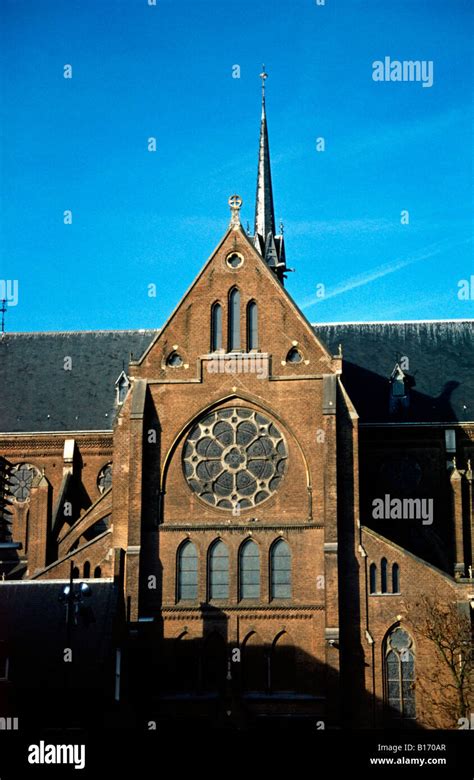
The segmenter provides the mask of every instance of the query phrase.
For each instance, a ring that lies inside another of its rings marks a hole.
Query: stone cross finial
[[[243,202],[241,197],[237,195],[232,195],[228,201],[231,211],[231,219],[230,226],[235,230],[240,227],[240,209]]]

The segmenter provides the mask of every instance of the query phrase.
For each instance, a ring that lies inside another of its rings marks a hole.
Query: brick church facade
[[[186,722],[245,727],[266,723],[312,723],[318,728],[411,726],[453,728],[472,707],[468,682],[456,693],[455,672],[444,659],[430,625],[430,604],[444,617],[447,635],[463,636],[472,619],[474,403],[473,321],[311,325],[285,289],[286,264],[284,238],[275,225],[265,102],[263,97],[254,235],[248,235],[239,222],[240,198],[232,196],[230,226],[175,310],[160,330],[68,333],[2,334],[0,341],[0,452],[2,496],[0,538],[0,716],[28,717],[48,691],[51,723],[64,719],[65,690],[75,703],[67,717],[80,722],[85,713],[139,726]],[[72,663],[64,659],[64,648],[72,649]]]

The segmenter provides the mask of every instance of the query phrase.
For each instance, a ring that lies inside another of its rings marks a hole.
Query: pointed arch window
[[[399,565],[395,562],[392,567],[392,593],[400,593],[400,574]]]
[[[247,351],[256,350],[258,349],[258,307],[256,301],[250,301],[247,307]]]
[[[216,302],[211,307],[211,352],[221,350],[223,345],[222,330],[222,307],[220,303]]]
[[[83,577],[86,578],[90,578],[91,569],[91,565],[89,561],[87,561],[84,563],[83,572]]]
[[[381,593],[385,594],[388,592],[387,581],[387,559],[382,557],[381,564]]]
[[[228,599],[229,595],[229,556],[227,546],[219,539],[211,548],[209,556],[209,600],[220,599]]]
[[[415,659],[412,638],[403,628],[397,627],[388,634],[385,644],[385,656],[384,660],[385,672],[385,697],[390,716],[399,719],[412,719],[416,717],[415,687]]]
[[[197,600],[198,596],[198,557],[196,547],[191,541],[187,541],[178,549],[177,568],[177,593],[178,601],[191,600]]]
[[[258,599],[260,596],[260,554],[258,546],[253,540],[248,540],[241,546],[239,557],[239,572],[240,594],[240,599]]]
[[[294,642],[287,632],[282,632],[274,641],[271,650],[271,657],[270,661],[271,667],[271,690],[274,692],[293,692],[296,688],[296,655]]]
[[[377,593],[377,567],[375,563],[371,563],[369,571],[370,590],[370,594],[374,594]]]
[[[230,292],[229,297],[229,322],[228,345],[228,351],[240,350],[241,346],[240,323],[240,293],[237,288],[233,288]]]
[[[272,547],[270,552],[271,596],[272,599],[287,599],[291,598],[291,551],[289,546],[286,541],[280,538]]]

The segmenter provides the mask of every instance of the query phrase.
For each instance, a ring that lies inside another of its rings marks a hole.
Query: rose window
[[[23,463],[13,467],[10,474],[9,483],[9,491],[16,500],[22,502],[29,498],[31,487],[34,479],[39,473],[38,469],[34,466],[27,463]]]
[[[269,498],[278,488],[286,469],[287,451],[283,436],[273,423],[261,414],[246,408],[233,408],[219,411],[206,416],[193,427],[185,443],[183,455],[183,464],[185,476],[192,490],[203,500],[210,505],[227,510],[251,508]]]

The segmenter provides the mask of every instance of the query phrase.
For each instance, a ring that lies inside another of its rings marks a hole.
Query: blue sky
[[[319,7],[314,0],[156,0],[156,7],[141,0],[0,0],[1,141],[0,279],[18,279],[19,302],[7,310],[7,331],[159,328],[225,233],[229,219],[227,197],[237,191],[243,198],[242,219],[253,224],[259,125],[261,63],[268,67],[267,106],[277,219],[284,219],[288,264],[297,270],[288,277],[287,288],[312,322],[455,318],[474,317],[474,299],[458,300],[458,282],[474,274],[473,119],[473,60],[474,4],[469,0],[332,0]],[[426,89],[421,83],[373,82],[372,63],[387,56],[394,60],[433,60],[434,84]],[[64,210],[72,209],[73,225],[63,225]],[[157,152],[146,150],[149,136],[157,138]],[[63,79],[64,64],[72,64],[73,79]],[[316,152],[317,137],[325,138],[326,151]],[[401,210],[409,210],[409,225],[401,225]],[[147,296],[150,283],[157,284],[157,298]],[[240,65],[240,79],[231,77],[235,64]],[[323,283],[326,297],[315,295]]]

